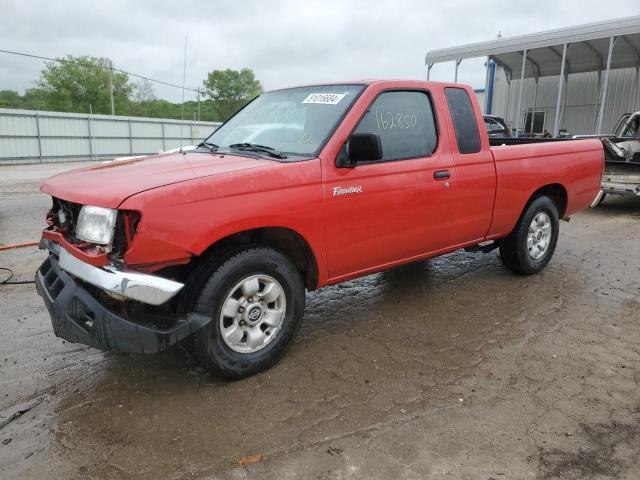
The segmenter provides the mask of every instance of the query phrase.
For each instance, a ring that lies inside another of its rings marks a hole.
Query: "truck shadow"
[[[599,206],[591,210],[596,214],[630,214],[634,216],[640,216],[640,196],[634,197],[607,196],[603,202]]]

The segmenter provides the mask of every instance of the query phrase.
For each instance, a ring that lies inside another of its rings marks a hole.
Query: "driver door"
[[[425,90],[381,91],[369,106],[353,133],[374,133],[379,136],[382,149],[382,159],[359,162],[354,168],[337,168],[334,160],[329,168],[323,168],[323,199],[325,207],[325,229],[329,279],[353,276],[365,271],[377,270],[395,262],[411,259],[447,247],[449,242],[448,224],[452,210],[449,198],[449,188],[454,166],[450,152],[438,139],[436,116],[429,93]]]

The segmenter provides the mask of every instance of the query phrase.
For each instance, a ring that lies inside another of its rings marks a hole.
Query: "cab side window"
[[[379,135],[382,148],[382,161],[386,161],[429,156],[434,152],[437,146],[437,132],[435,119],[430,99],[426,92],[412,91],[391,91],[380,94],[363,117],[353,133],[374,133]]]
[[[478,130],[478,125],[471,101],[465,89],[458,88],[445,88],[445,94],[454,125],[458,149],[461,154],[478,153],[481,149],[480,138]]]

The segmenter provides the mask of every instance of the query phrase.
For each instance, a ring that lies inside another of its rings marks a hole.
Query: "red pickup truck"
[[[206,368],[225,378],[240,378],[268,368],[281,358],[302,323],[306,291],[464,248],[486,251],[499,247],[502,263],[512,271],[530,275],[543,269],[554,254],[561,220],[589,205],[599,192],[604,160],[602,141],[595,139],[491,147],[473,91],[467,86],[421,81],[370,81],[283,89],[261,95],[232,117],[194,150],[108,163],[59,175],[47,180],[40,189],[53,198],[40,245],[51,253],[36,274],[37,289],[47,305],[56,336],[102,349],[150,353],[161,351],[185,339]]]

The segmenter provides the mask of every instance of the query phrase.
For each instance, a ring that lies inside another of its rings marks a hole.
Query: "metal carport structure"
[[[598,86],[600,105],[597,115],[595,133],[602,133],[602,128],[607,96],[610,69],[635,68],[635,88],[633,105],[637,104],[640,87],[637,85],[640,78],[640,15],[619,19],[599,22],[572,27],[437,50],[428,51],[425,58],[428,79],[434,63],[455,62],[455,80],[457,81],[459,66],[464,59],[483,57],[487,57],[487,69],[486,82],[487,102],[491,102],[492,85],[490,68],[493,62],[504,69],[508,83],[513,79],[520,79],[516,112],[520,113],[525,78],[534,78],[537,91],[538,78],[548,76],[559,76],[553,134],[558,136],[560,112],[563,107],[563,89],[567,87],[569,73],[598,72]],[[519,132],[520,118],[518,114],[515,129]]]

